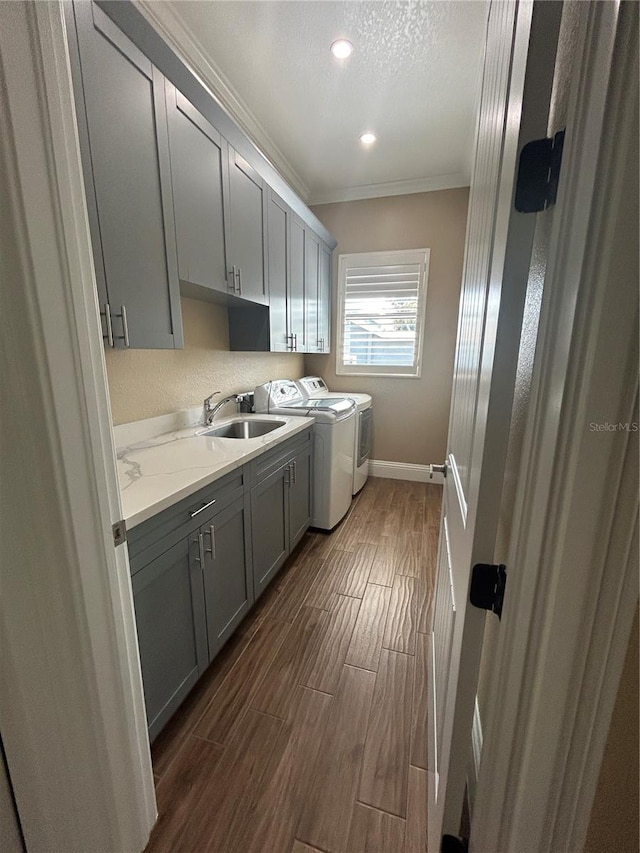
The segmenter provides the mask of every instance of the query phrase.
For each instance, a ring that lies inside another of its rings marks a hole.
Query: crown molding
[[[292,187],[304,201],[308,202],[310,191],[302,179],[220,69],[210,58],[199,41],[174,10],[171,3],[154,0],[133,0],[133,4],[138,10],[180,57],[228,114],[251,140],[263,155]]]
[[[364,185],[313,193],[307,203],[313,205],[352,201],[443,190],[466,187],[470,187],[470,176],[465,173],[455,173],[424,178]]]

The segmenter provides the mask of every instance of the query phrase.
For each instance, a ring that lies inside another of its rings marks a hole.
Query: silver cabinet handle
[[[121,308],[121,312],[123,329],[123,335],[125,347],[130,347],[129,331],[126,310],[126,306],[122,304]]]
[[[209,507],[216,503],[216,499],[214,499],[203,505],[198,509],[190,513],[190,518],[193,518]]]
[[[297,351],[297,333],[294,333],[293,336],[293,347],[292,347],[294,351]]]
[[[130,343],[126,306],[122,305],[120,313],[113,316],[119,317],[122,321],[123,334],[117,337],[118,340],[123,340],[126,347],[130,347]]]
[[[293,351],[294,347],[294,337],[293,333],[286,335],[286,339],[287,343],[286,345],[288,350]]]
[[[324,352],[324,338],[322,338],[317,341],[317,344],[319,351]]]
[[[285,485],[290,486],[291,482],[291,463],[290,463],[286,466],[285,473]]]
[[[210,525],[209,530],[210,537],[211,543],[211,549],[209,549],[209,553],[211,553],[214,560],[216,559],[216,549],[215,530],[214,525]]]
[[[114,347],[114,341],[112,321],[110,307],[108,301],[104,306],[104,311],[100,311],[100,317],[105,316],[106,335],[103,334],[103,340],[106,336],[107,345],[112,348]]]
[[[237,268],[238,288],[238,294],[242,296],[242,285],[241,268],[239,267]]]
[[[293,483],[294,484],[296,484],[297,480],[297,462],[294,460],[292,463]]]
[[[118,338],[124,340],[125,347],[130,348],[130,342],[128,324],[126,309],[126,305],[121,305],[121,312],[118,316],[122,319],[122,324],[123,334]]]
[[[199,534],[197,538],[193,540],[193,543],[198,545],[198,555],[194,558],[196,562],[200,564],[203,569],[205,560],[203,535]]]
[[[227,280],[228,282],[228,289],[232,290],[235,294],[236,286],[236,267],[237,266],[233,265]]]

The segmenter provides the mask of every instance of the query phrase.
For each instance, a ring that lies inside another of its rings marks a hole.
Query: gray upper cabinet
[[[97,279],[104,337],[109,346],[140,348],[171,348],[183,346],[169,164],[164,79],[158,70],[97,6],[91,3],[75,3],[73,8],[78,42],[71,44],[78,118]]]
[[[317,351],[328,353],[330,349],[331,311],[332,283],[332,251],[322,242],[320,248],[318,292],[318,320]]]
[[[133,576],[132,581],[136,621],[149,733],[152,741],[193,686],[208,664],[207,642],[202,576],[197,559],[197,537],[191,536],[183,539],[153,560]]]
[[[183,281],[221,292],[227,292],[227,271],[224,226],[227,200],[225,191],[228,150],[226,142],[216,130],[169,81],[165,81],[171,162],[171,171],[175,217],[179,277]]]
[[[290,218],[290,291],[289,306],[290,332],[293,336],[291,349],[301,352],[306,352],[306,318],[305,281],[305,225],[298,217],[292,214]]]
[[[289,293],[290,265],[289,236],[290,215],[288,206],[270,189],[268,195],[267,227],[268,231],[268,264],[270,343],[271,351],[283,352],[291,349],[291,340],[289,328]]]
[[[265,185],[258,173],[229,145],[229,167],[228,171],[229,191],[229,215],[225,223],[228,249],[227,258],[227,274],[234,283],[229,287],[236,295],[250,301],[268,304],[268,296],[266,284],[266,259],[267,255]]]
[[[251,564],[248,554],[250,549],[249,500],[247,496],[240,498],[211,519],[200,530],[203,542],[204,568],[203,572],[205,596],[209,659],[212,660],[248,611],[253,599]]]
[[[305,234],[305,295],[306,319],[305,352],[318,352],[318,320],[319,316],[318,305],[319,290],[318,289],[319,279],[320,241],[315,234],[307,228]]]

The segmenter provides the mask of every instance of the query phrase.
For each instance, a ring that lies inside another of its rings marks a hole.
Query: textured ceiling
[[[482,0],[420,0],[416,2],[305,0],[216,0],[174,0],[166,4],[194,39],[229,88],[262,128],[265,138],[257,140],[267,156],[279,161],[268,149],[271,141],[307,189],[311,202],[384,193],[377,185],[398,182],[426,181],[426,185],[463,185],[470,175],[477,95],[481,70],[487,3]],[[348,60],[336,61],[329,51],[331,42],[344,36],[354,43],[354,52]],[[358,140],[364,130],[374,130],[379,141],[367,149]]]

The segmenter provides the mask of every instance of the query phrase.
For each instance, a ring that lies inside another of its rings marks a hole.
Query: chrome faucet
[[[238,405],[240,401],[237,394],[232,394],[223,398],[214,405],[212,405],[213,397],[221,393],[220,391],[215,391],[205,399],[203,404],[204,408],[204,421],[206,425],[211,425],[218,411],[227,403],[233,401]]]

